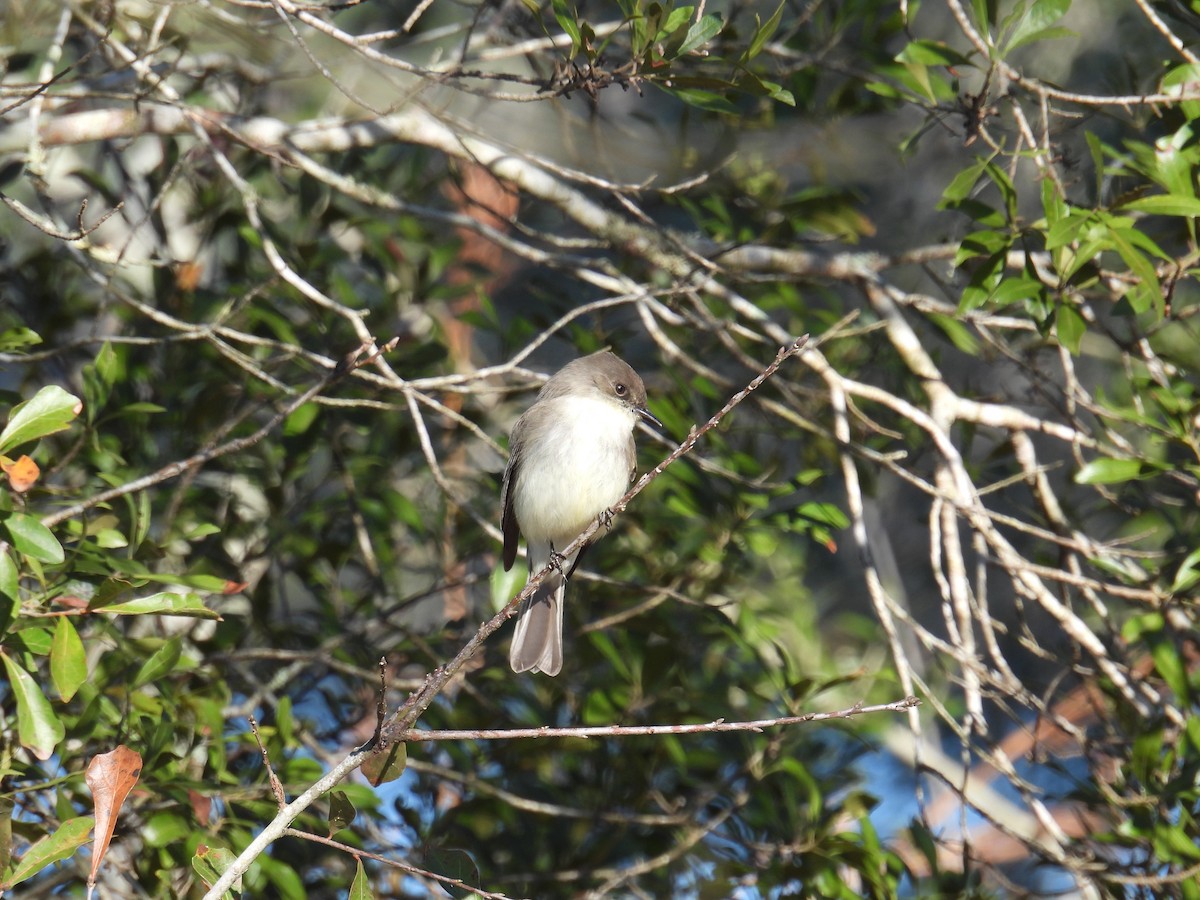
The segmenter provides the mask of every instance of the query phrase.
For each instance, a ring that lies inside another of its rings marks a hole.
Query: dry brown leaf
[[[210,821],[212,803],[212,799],[193,789],[189,788],[187,792],[188,798],[192,808],[193,813],[198,823],[202,826],[207,827]]]
[[[113,834],[118,813],[129,792],[136,785],[142,766],[142,759],[139,753],[123,745],[119,745],[111,751],[94,757],[89,764],[85,774],[86,782],[93,795],[95,811],[95,841],[92,854],[92,867],[88,882],[89,887],[94,886],[98,869],[106,853]]]

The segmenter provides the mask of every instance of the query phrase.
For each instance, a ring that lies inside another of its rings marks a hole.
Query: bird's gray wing
[[[523,420],[519,420],[514,427],[510,441],[510,458],[504,474],[502,486],[502,514],[503,560],[505,572],[510,570],[516,558],[520,531],[515,512],[513,496],[521,462]]]

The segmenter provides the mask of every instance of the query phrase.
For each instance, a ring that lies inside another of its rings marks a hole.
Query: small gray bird
[[[502,501],[503,563],[507,572],[516,558],[519,533],[527,541],[530,576],[557,558],[559,571],[552,571],[520,607],[510,651],[510,664],[514,672],[537,671],[553,676],[561,671],[563,660],[563,603],[566,585],[584,548],[560,558],[556,548],[564,548],[623,495],[634,477],[635,445],[632,432],[639,418],[662,427],[646,408],[645,386],[635,370],[611,352],[601,351],[568,363],[546,382],[532,406],[517,420],[510,437],[510,459],[503,478]]]

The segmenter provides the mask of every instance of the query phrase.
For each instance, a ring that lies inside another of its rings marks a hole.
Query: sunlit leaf
[[[50,662],[51,676],[55,689],[63,700],[70,700],[87,678],[87,661],[83,644],[69,616],[59,616],[56,623],[51,649]]]
[[[706,44],[719,34],[724,27],[721,19],[714,15],[705,15],[691,26],[678,50],[678,55],[682,56],[693,52]]]
[[[1083,484],[1110,484],[1126,482],[1138,478],[1142,470],[1142,462],[1136,459],[1099,458],[1087,463],[1075,476],[1076,483]]]
[[[14,885],[21,883],[54,863],[71,857],[82,846],[87,842],[94,823],[92,817],[77,817],[65,821],[51,834],[34,843],[18,860],[11,871],[0,877],[0,889],[8,890]]]
[[[0,433],[0,454],[4,454],[16,446],[66,429],[83,408],[79,399],[56,385],[44,386],[33,398],[14,407],[10,412],[8,424]]]
[[[50,530],[35,517],[22,513],[13,513],[3,522],[12,540],[12,545],[18,552],[41,562],[55,564],[64,562],[65,557],[63,548]]]
[[[0,653],[16,705],[19,742],[42,761],[49,759],[65,736],[65,727],[52,708],[33,676],[5,653]]]
[[[220,614],[204,606],[203,599],[194,594],[186,593],[162,592],[131,600],[93,607],[93,611],[122,615],[167,615],[191,617],[219,620]]]
[[[374,894],[371,888],[370,881],[365,871],[361,857],[357,858],[355,875],[347,896],[349,900],[374,900]]]

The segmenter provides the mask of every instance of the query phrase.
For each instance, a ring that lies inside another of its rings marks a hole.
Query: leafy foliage
[[[1007,889],[1196,897],[1200,649],[1195,638],[1200,567],[1200,341],[1195,333],[1200,102],[1193,21],[1160,5],[1113,12],[1082,0],[916,4],[525,3],[470,8],[295,8],[18,4],[6,15],[0,278],[0,662],[0,887],[48,891],[96,872],[106,896],[404,896],[437,891],[534,896],[991,896]],[[514,677],[494,636],[469,660],[457,655],[521,584],[497,566],[495,516],[506,432],[546,370],[610,344],[646,376],[663,434],[640,436],[644,471],[805,331],[817,339],[641,494],[571,580],[569,660],[560,678]],[[456,673],[416,727],[460,731],[755,721],[920,696],[921,711],[731,733],[400,741],[306,808],[251,861],[238,858],[279,813],[446,664]],[[124,853],[120,878],[80,852],[94,823],[85,772],[120,745],[143,760],[108,854]]]

